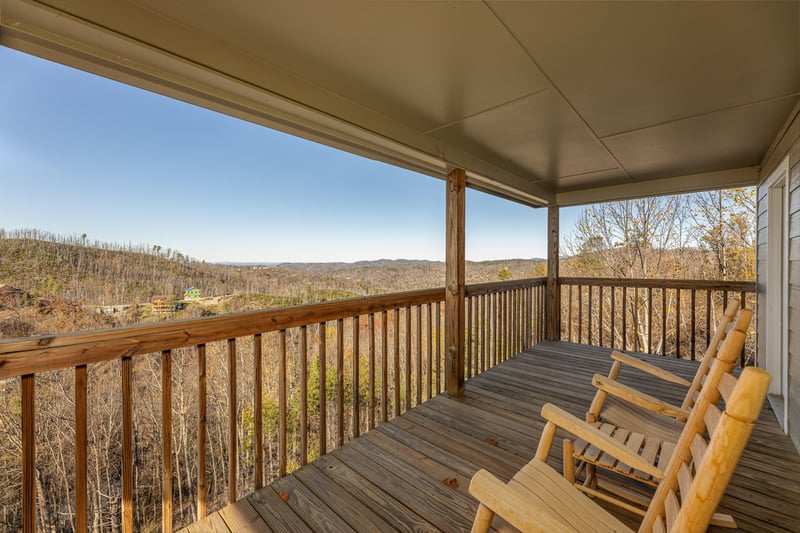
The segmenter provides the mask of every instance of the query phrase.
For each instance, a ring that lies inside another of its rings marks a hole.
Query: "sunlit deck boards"
[[[190,527],[191,531],[427,531],[468,531],[477,504],[467,493],[468,480],[477,469],[484,468],[507,480],[532,457],[543,424],[539,416],[540,407],[549,400],[581,416],[592,398],[591,377],[594,372],[606,373],[610,366],[607,349],[560,342],[542,344],[468,382],[463,399],[434,398],[252,495]],[[771,412],[765,408],[720,508],[733,515],[744,531],[800,531],[800,457],[780,430]],[[654,381],[642,377],[636,387],[679,403],[682,395],[677,388],[665,387],[656,390]],[[654,357],[662,367],[691,378],[695,363]],[[560,446],[555,446],[548,461],[560,470]],[[625,514],[619,516],[634,525],[636,520]],[[621,375],[623,381],[633,374]]]

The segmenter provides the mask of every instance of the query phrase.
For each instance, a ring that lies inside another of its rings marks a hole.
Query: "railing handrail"
[[[546,277],[536,277],[532,278],[526,278],[515,280],[469,284],[465,286],[465,296],[475,296],[503,290],[511,290],[532,287],[546,284]]]
[[[651,288],[688,289],[705,290],[720,290],[754,292],[757,286],[755,281],[729,281],[686,279],[614,278],[586,277],[559,277],[559,285],[605,286]]]
[[[239,312],[218,316],[178,320],[164,323],[47,335],[0,341],[0,379],[60,369],[173,349],[193,346],[261,333],[277,331],[344,318],[444,301],[445,288],[437,288],[402,292],[264,310]],[[467,285],[465,292],[467,296],[534,286],[542,283],[542,278],[523,279]]]

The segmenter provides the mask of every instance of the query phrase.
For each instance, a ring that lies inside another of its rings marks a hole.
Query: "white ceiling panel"
[[[795,97],[772,101],[691,118],[605,139],[605,143],[614,153],[636,181],[724,169],[758,165],[772,139],[783,123],[783,118],[790,113],[799,99]]]
[[[800,87],[800,50],[798,43],[798,6],[796,2],[490,2],[490,6],[525,48],[538,65],[600,137],[797,92]]]
[[[543,180],[563,176],[614,169],[618,169],[617,163],[604,147],[564,103],[559,96],[548,90],[501,107],[466,119],[434,133],[434,135],[456,145],[469,144],[473,151],[488,152],[491,157],[504,159]]]

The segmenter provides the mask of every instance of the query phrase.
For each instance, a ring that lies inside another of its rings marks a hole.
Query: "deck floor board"
[[[251,495],[239,503],[189,527],[190,531],[220,531],[227,524],[232,531],[341,531],[467,531],[478,503],[466,492],[470,476],[482,467],[506,480],[532,457],[544,424],[538,413],[545,402],[552,402],[582,418],[595,392],[590,382],[594,373],[606,374],[610,367],[609,349],[562,342],[543,343],[467,382],[464,397],[455,400],[439,395]],[[800,457],[766,405],[719,509],[736,517],[741,531],[800,531]],[[626,370],[621,373],[620,380],[652,395],[677,403],[682,399],[680,386],[664,385],[650,377]],[[642,355],[651,362],[691,380],[697,362]],[[547,463],[561,469],[561,438],[556,439]],[[607,507],[624,522],[635,527],[637,518],[616,508]],[[508,531],[508,527],[496,519],[495,530]],[[731,531],[712,527],[715,532]]]

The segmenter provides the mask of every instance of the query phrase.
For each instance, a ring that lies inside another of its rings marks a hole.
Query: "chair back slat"
[[[736,378],[731,374],[726,374],[722,376],[719,385],[719,389],[723,399],[727,402],[731,395],[736,384]]]
[[[713,405],[709,405],[704,415],[704,421],[709,435],[713,435],[719,422],[721,415],[721,410],[717,406]]]
[[[692,460],[695,464],[699,464],[702,460],[707,448],[707,443],[701,434],[697,433],[693,436],[690,446],[690,449]]]

